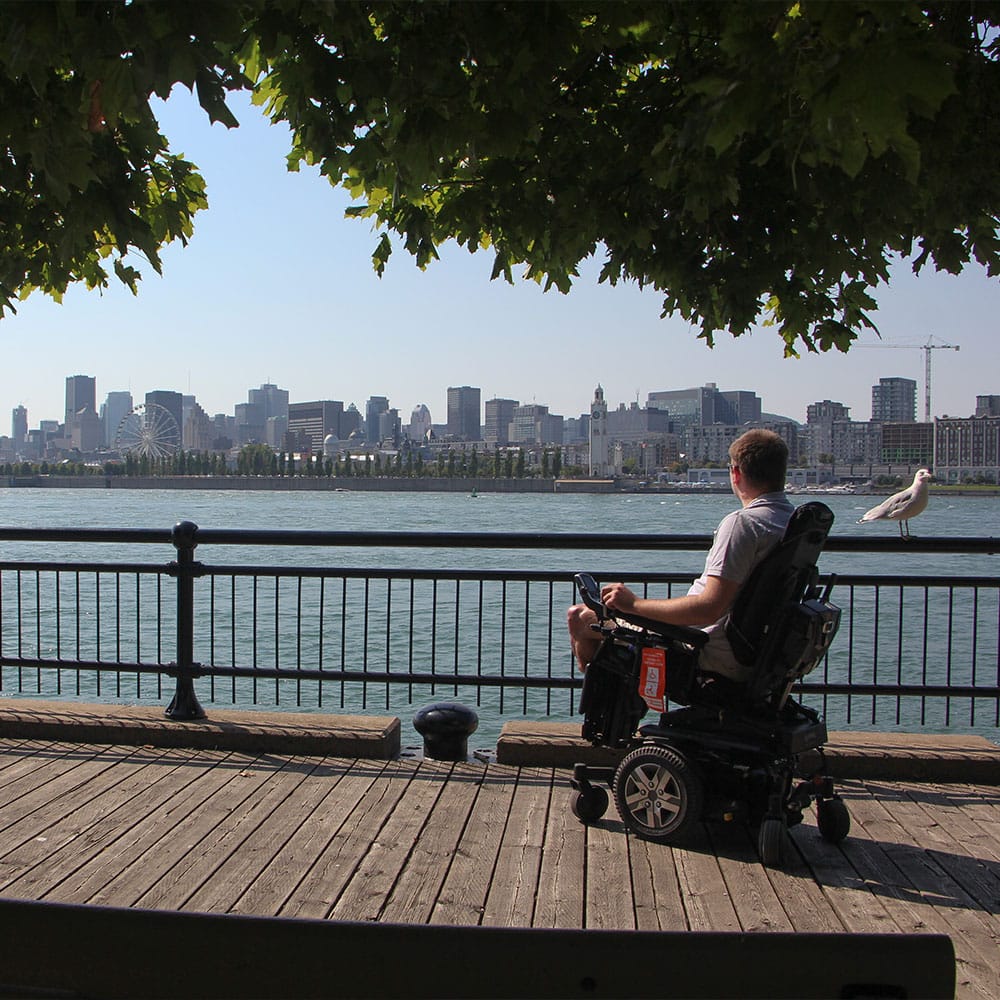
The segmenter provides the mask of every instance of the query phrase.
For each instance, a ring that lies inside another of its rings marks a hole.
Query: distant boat
[[[476,488],[473,488],[473,489],[470,495],[470,498],[478,498],[478,493]]]

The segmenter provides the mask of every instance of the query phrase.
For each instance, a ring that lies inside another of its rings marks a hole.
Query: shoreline
[[[675,495],[730,494],[729,486],[690,484],[641,485],[626,481],[582,479],[527,478],[523,479],[408,477],[369,477],[357,476],[333,478],[320,477],[222,476],[65,476],[37,475],[6,477],[0,484],[12,489],[71,489],[253,491],[288,492],[424,492],[520,494],[542,494]],[[892,495],[897,487],[887,486],[850,494],[838,487],[788,490],[790,496],[854,495],[859,497]],[[932,486],[931,493],[943,496],[1000,496],[1000,486]]]

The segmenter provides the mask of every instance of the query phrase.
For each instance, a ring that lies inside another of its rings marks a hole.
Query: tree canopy
[[[324,0],[59,0],[4,4],[0,21],[0,315],[36,289],[59,298],[73,281],[104,288],[112,272],[135,292],[143,266],[160,271],[160,247],[191,238],[194,216],[208,205],[198,167],[170,151],[149,102],[179,84],[193,89],[210,119],[236,127],[226,95],[246,88],[270,119],[291,126],[290,170],[310,165],[352,194],[351,216],[371,219],[378,229],[372,259],[380,274],[395,244],[426,267],[446,240],[494,255],[493,277],[523,276],[566,292],[592,254],[602,260],[601,281],[631,281],[663,293],[663,313],[689,319],[710,344],[719,331],[739,336],[760,321],[775,326],[787,351],[846,348],[861,329],[873,326],[874,295],[895,255],[955,273],[973,262],[999,274],[1000,2],[926,3],[884,0],[536,2],[328,2]]]

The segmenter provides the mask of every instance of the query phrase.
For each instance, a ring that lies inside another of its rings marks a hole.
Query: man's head
[[[746,432],[734,441],[729,448],[730,468],[738,471],[738,475],[744,491],[759,494],[783,490],[785,484],[789,449],[783,439],[776,433],[763,429],[753,429]],[[734,479],[734,490],[737,484]]]

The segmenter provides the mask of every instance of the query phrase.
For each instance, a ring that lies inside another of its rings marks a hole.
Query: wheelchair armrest
[[[664,639],[681,642],[700,650],[709,640],[708,633],[699,628],[670,624],[636,615],[612,610],[611,617],[615,620],[622,621],[656,635]]]

